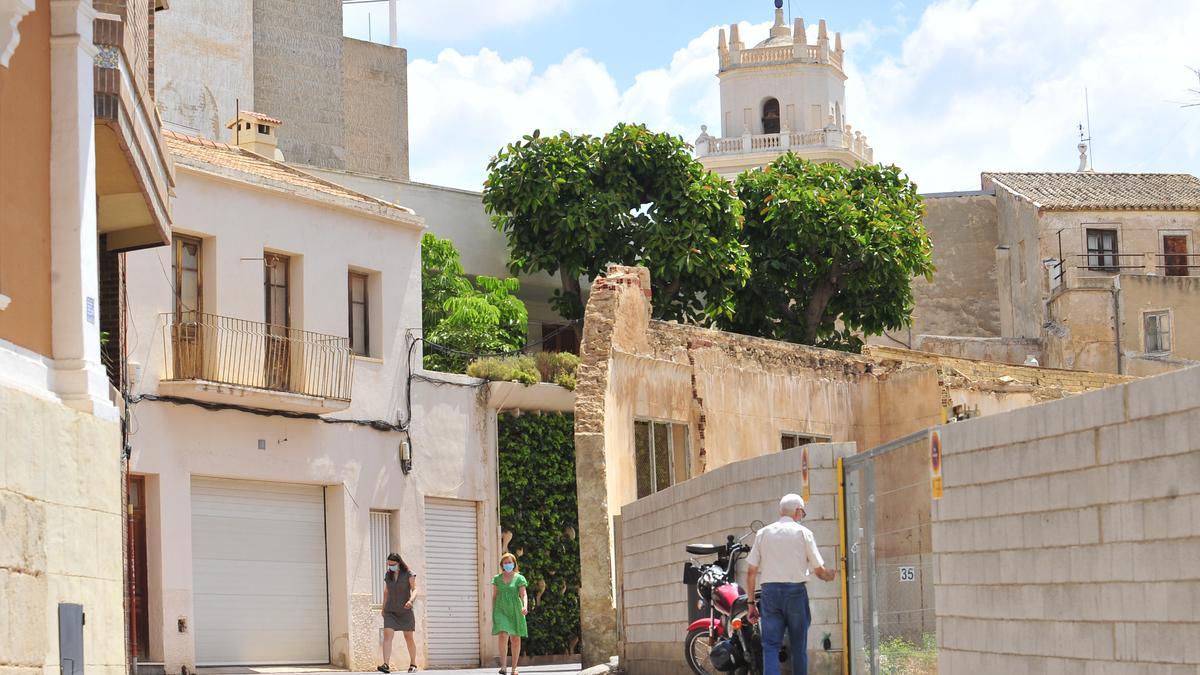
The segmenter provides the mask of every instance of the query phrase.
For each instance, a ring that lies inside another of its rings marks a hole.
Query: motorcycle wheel
[[[688,632],[684,644],[684,654],[685,660],[695,675],[716,675],[709,660],[709,656],[712,648],[710,641],[710,633],[708,629],[697,628]]]

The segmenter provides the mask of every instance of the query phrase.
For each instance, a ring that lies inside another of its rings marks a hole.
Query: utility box
[[[84,675],[84,629],[85,617],[82,604],[60,603],[58,607],[60,671],[62,675]]]

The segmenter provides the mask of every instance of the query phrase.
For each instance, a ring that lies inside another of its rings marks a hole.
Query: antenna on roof
[[[1085,112],[1087,128],[1087,137],[1088,149],[1090,153],[1090,164],[1089,169],[1094,167],[1094,143],[1092,139],[1092,135],[1090,117],[1090,106],[1087,86],[1085,86]]]
[[[1195,100],[1188,103],[1182,103],[1180,107],[1187,108],[1200,106],[1200,100]],[[1200,69],[1189,66],[1188,67],[1200,80]],[[1200,96],[1200,89],[1191,88],[1187,90],[1194,95]]]
[[[240,147],[240,130],[241,126],[240,117],[240,98],[235,98],[235,113],[234,117],[235,121],[235,144],[233,145]]]

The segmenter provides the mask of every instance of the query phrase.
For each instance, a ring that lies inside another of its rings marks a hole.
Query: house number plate
[[[899,566],[900,582],[910,582],[915,580],[915,566]]]

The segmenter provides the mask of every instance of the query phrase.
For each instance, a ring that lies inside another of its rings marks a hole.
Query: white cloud
[[[717,29],[712,28],[675,53],[669,65],[639,73],[631,85],[622,90],[604,66],[581,49],[571,53],[564,60],[539,72],[527,58],[505,59],[487,48],[472,56],[445,49],[435,61],[417,60],[409,65],[411,173],[415,180],[479,190],[488,160],[499,148],[538,128],[545,134],[566,130],[575,133],[601,134],[619,122],[645,122],[653,129],[679,134],[689,141],[699,135],[699,124],[715,121],[720,100],[715,78]]]
[[[1200,108],[1181,109],[1177,104],[1197,82],[1185,65],[1200,66],[1200,50],[1185,30],[1200,23],[1200,3],[1184,0],[1139,3],[1137,11],[1116,0],[1047,0],[1015,3],[1010,0],[940,0],[929,6],[904,39],[899,53],[865,66],[856,61],[896,27],[879,28],[867,22],[846,34],[848,122],[868,135],[879,161],[900,164],[925,191],[976,189],[983,170],[1075,170],[1077,126],[1084,118],[1083,88],[1089,86],[1096,164],[1099,170],[1194,172],[1200,155]],[[643,71],[623,90],[600,63],[581,50],[542,70],[525,58],[505,59],[488,49],[470,56],[447,50],[434,61],[418,60],[410,64],[410,128],[413,179],[478,189],[489,157],[503,145],[533,130],[601,133],[620,121],[641,122],[694,140],[701,123],[720,128],[714,26],[676,52],[669,64]],[[743,42],[753,44],[766,35],[768,24],[740,25]]]
[[[470,37],[486,32],[518,26],[563,11],[571,4],[572,0],[489,0],[483,3],[476,0],[397,0],[398,30],[402,45],[411,38],[446,40]],[[368,34],[367,15],[371,15],[371,35],[387,37],[389,3],[380,1],[344,5],[344,24],[346,33],[364,37]]]
[[[878,159],[903,166],[924,191],[978,189],[981,170],[1074,170],[1077,166],[1078,123],[1085,122],[1084,87],[1088,87],[1097,169],[1113,171],[1194,171],[1200,148],[1196,113],[1170,102],[1183,96],[1191,75],[1183,65],[1200,61],[1200,52],[1186,30],[1200,20],[1200,4],[1186,0],[1170,0],[1132,5],[1114,0],[1048,0],[1040,2],[941,0],[927,8],[914,30],[905,38],[901,53],[864,69],[855,68],[849,47],[848,111],[852,122],[868,134]]]

